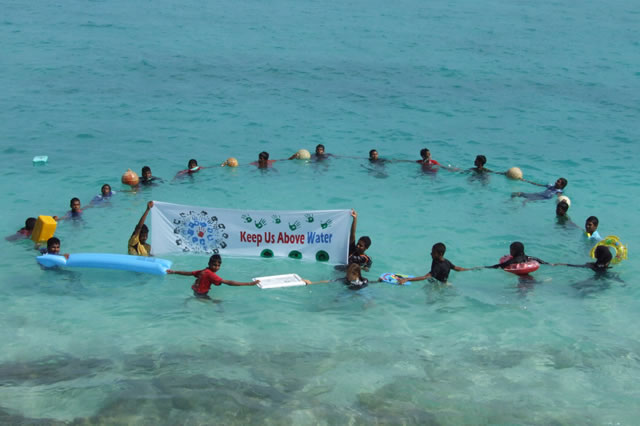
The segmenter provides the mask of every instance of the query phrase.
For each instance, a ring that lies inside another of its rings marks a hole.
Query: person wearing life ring
[[[623,260],[627,259],[627,248],[620,240],[617,236],[610,235],[606,237],[597,243],[592,249],[590,254],[593,259],[597,257],[596,251],[599,247],[603,246],[613,248],[615,252],[615,256],[610,263],[617,264]]]
[[[594,254],[597,262],[590,262],[583,264],[567,264],[563,263],[553,264],[555,266],[566,266],[573,267],[588,268],[592,270],[597,274],[601,274],[605,272],[610,268],[610,264],[612,260],[612,256],[611,252],[607,246],[603,245],[599,245],[595,247]]]
[[[503,257],[501,262],[497,264],[489,266],[485,266],[485,268],[491,268],[495,269],[500,268],[508,272],[511,272],[517,274],[528,274],[528,273],[538,269],[539,265],[535,265],[536,261],[539,264],[549,264],[549,263],[538,258],[526,255],[524,251],[524,244],[517,241],[510,244],[510,256]],[[515,265],[523,265],[530,262],[533,263],[530,268],[519,268]]]

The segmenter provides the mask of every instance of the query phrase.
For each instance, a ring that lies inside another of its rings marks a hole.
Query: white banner
[[[352,220],[349,210],[295,211],[236,210],[174,204],[154,201],[154,206],[151,210],[151,232],[152,252],[156,255],[179,252],[202,253],[249,257],[291,257],[297,259],[322,261],[334,264],[347,264],[349,232]]]

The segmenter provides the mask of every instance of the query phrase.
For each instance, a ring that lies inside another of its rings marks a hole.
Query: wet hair
[[[209,262],[209,264],[213,263],[215,261],[222,263],[222,259],[220,255],[218,254],[214,254],[210,257]]]
[[[31,217],[25,220],[25,229],[28,230],[33,230],[33,229],[35,226],[37,220],[36,219],[36,218]]]
[[[594,224],[597,227],[599,225],[599,221],[597,217],[593,216],[591,216],[586,219],[586,222],[590,222]]]
[[[56,244],[60,245],[61,244],[60,240],[56,237],[52,237],[47,240],[47,248],[49,248]]]
[[[364,243],[365,247],[365,249],[368,249],[370,247],[371,243],[371,239],[367,236],[361,236],[358,241],[362,241]]]
[[[259,159],[262,160],[268,160],[269,158],[269,153],[265,151],[264,151],[259,154]]]
[[[612,254],[607,246],[599,245],[601,246],[596,247],[594,254],[596,259],[596,266],[601,267],[605,267],[612,259]]]
[[[485,165],[487,161],[486,156],[482,155],[477,155],[476,160],[477,161],[481,162],[482,166],[484,166]]]
[[[151,170],[149,166],[144,166],[141,171],[141,174],[144,174],[146,172],[151,172]]]
[[[149,230],[147,226],[145,225],[147,224],[143,224],[140,229],[140,234],[148,234],[149,232]]]
[[[559,180],[561,185],[561,189],[564,189],[568,183],[567,179],[561,177],[561,178],[557,179]]]
[[[188,168],[192,168],[192,167],[198,166],[198,163],[196,159],[190,159],[188,162]],[[193,166],[192,165],[193,163]]]
[[[70,202],[70,206],[76,201],[80,202],[80,199],[76,197],[75,197],[71,199]]]
[[[376,149],[371,149],[369,152],[369,156],[371,157],[374,152],[378,152],[377,151]]]
[[[559,209],[561,209],[566,213],[567,210],[568,212],[569,207],[568,203],[564,202],[566,201],[562,201],[558,203],[556,207],[556,211],[557,213]]]
[[[346,271],[346,277],[348,281],[354,281],[360,279],[361,275],[361,265],[360,265],[356,263],[350,263],[347,268]]]
[[[435,244],[432,247],[432,252],[440,256],[442,256],[444,255],[446,251],[446,247],[444,243],[440,242]]]
[[[425,158],[426,157],[426,153],[430,151],[428,150],[430,149],[424,148],[420,150],[420,154],[422,158]]]
[[[512,257],[524,256],[524,244],[518,241],[514,242],[510,245],[510,253]]]

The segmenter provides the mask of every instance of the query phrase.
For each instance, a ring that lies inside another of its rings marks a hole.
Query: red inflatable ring
[[[525,275],[535,271],[539,268],[540,264],[536,261],[532,260],[527,262],[522,263],[518,263],[510,265],[504,268],[505,271],[518,275]],[[512,255],[506,255],[501,258],[499,262],[502,263],[512,259]]]

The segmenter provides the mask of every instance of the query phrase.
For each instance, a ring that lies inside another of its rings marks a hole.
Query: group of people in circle
[[[372,165],[382,165],[393,162],[414,162],[420,164],[424,172],[434,172],[441,168],[454,172],[463,172],[481,175],[492,173],[506,175],[539,186],[545,187],[545,191],[533,193],[515,192],[510,196],[524,198],[524,203],[531,201],[546,200],[557,196],[556,213],[558,219],[578,228],[566,215],[572,201],[562,194],[568,182],[565,178],[558,178],[553,185],[545,185],[523,179],[521,172],[516,167],[506,172],[496,172],[485,167],[487,160],[484,155],[479,155],[475,158],[474,167],[465,170],[449,166],[444,166],[432,158],[430,150],[424,147],[420,152],[420,160],[393,160],[381,158],[377,150],[370,150],[368,160]],[[507,269],[513,265],[535,262],[542,264],[550,264],[540,259],[526,255],[523,243],[517,241],[510,245],[510,255],[497,264],[483,267],[463,268],[455,265],[444,257],[446,250],[445,244],[441,242],[434,244],[431,250],[432,265],[429,272],[420,276],[395,276],[395,282],[401,285],[411,281],[419,281],[429,279],[446,284],[451,270],[465,271],[483,268],[498,268]],[[346,277],[339,279],[345,282],[349,289],[358,290],[368,285],[368,279],[362,276],[362,271],[368,271],[373,261],[366,252],[371,245],[371,239],[365,236],[356,240],[357,213],[352,211],[353,220],[350,234],[348,262],[345,266]],[[196,297],[207,297],[211,285],[225,284],[234,286],[247,285],[256,285],[257,281],[245,282],[221,279],[217,274],[223,260],[217,253],[210,258],[207,268],[195,271],[185,271],[167,270],[167,274],[174,274],[196,276],[196,281],[192,287]],[[128,242],[128,255],[151,256],[151,247],[148,243],[149,230],[145,222],[154,202],[149,201]],[[99,194],[93,198],[88,206],[82,207],[79,198],[75,197],[70,200],[70,210],[61,216],[54,216],[55,221],[78,220],[82,218],[84,210],[108,201],[115,193],[109,184],[104,184]],[[588,268],[601,275],[609,269],[612,258],[611,252],[606,245],[595,247],[594,254],[596,261],[578,265],[572,264],[552,264]],[[318,144],[313,155],[303,148],[285,160],[308,160],[314,162],[320,162],[336,156],[325,152],[324,145]],[[150,166],[143,166],[140,177],[133,182],[123,178],[123,182],[137,187],[161,184],[164,180],[153,175]],[[588,239],[595,243],[603,239],[597,230],[599,220],[594,216],[590,216],[585,222],[585,232]],[[36,222],[36,218],[30,217],[25,222],[25,226],[5,239],[14,240],[30,237]],[[186,169],[177,172],[174,179],[191,176],[205,168],[198,165],[197,159],[190,159]],[[277,160],[271,160],[268,152],[262,151],[258,156],[258,160],[249,164],[260,169],[269,169]],[[44,254],[60,254],[60,239],[53,237],[48,240],[46,249],[35,246]],[[221,163],[222,167],[238,167],[239,163],[236,158],[230,158]],[[314,282],[305,280],[309,285]]]

